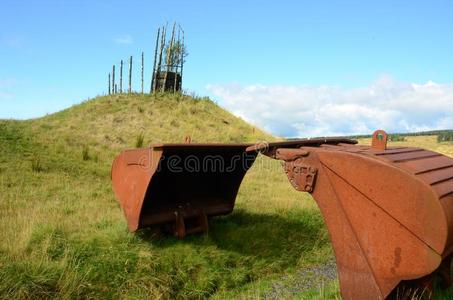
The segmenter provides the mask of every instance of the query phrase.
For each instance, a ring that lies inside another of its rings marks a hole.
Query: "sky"
[[[244,119],[276,135],[290,137],[303,137],[370,133],[378,128],[398,132],[453,128],[453,1],[246,1],[182,1],[114,1],[0,0],[0,119],[36,118],[68,107],[107,92],[107,77],[113,65],[133,55],[137,62],[141,51],[145,52],[145,90],[149,89],[156,32],[159,26],[176,21],[184,28],[188,55],[184,69],[183,88],[186,92],[209,97],[221,106]],[[139,89],[139,71],[135,68],[133,87]]]

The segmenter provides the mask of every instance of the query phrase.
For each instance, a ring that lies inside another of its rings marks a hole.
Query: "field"
[[[111,189],[110,170],[112,160],[122,149],[145,145],[152,142],[181,142],[189,134],[194,142],[249,142],[277,139],[226,112],[207,99],[184,96],[115,95],[97,98],[52,115],[37,119],[24,121],[0,121],[0,298],[8,299],[43,298],[132,298],[136,299],[173,298],[239,298],[244,299],[290,297],[308,299],[334,299],[339,297],[337,281],[331,279],[333,255],[328,236],[318,209],[310,196],[293,190],[286,178],[279,162],[260,157],[247,175],[241,187],[233,214],[215,219],[207,236],[191,236],[182,241],[171,237],[158,236],[147,230],[134,234],[127,232],[125,220]],[[436,136],[406,137],[406,142],[391,143],[420,146],[453,156],[453,142],[437,143]],[[362,138],[361,143],[370,142]]]

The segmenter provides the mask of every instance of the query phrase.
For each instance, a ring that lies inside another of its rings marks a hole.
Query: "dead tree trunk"
[[[155,53],[154,58],[153,69],[152,73],[150,89],[150,93],[153,93],[155,90],[155,83],[156,65],[157,55],[159,39],[160,32],[160,28],[158,28],[157,36],[156,40]]]
[[[120,65],[120,87],[119,89],[121,94],[123,91],[122,87],[123,71],[123,60],[121,60]]]
[[[116,93],[115,88],[115,65],[113,65],[112,72],[112,93],[114,94]]]
[[[181,27],[182,33],[182,44],[181,59],[181,63],[180,80],[180,86],[179,86],[181,93],[182,91],[182,87],[183,73],[184,59],[185,53],[184,36],[184,32]]]
[[[173,85],[173,92],[176,93],[177,89],[177,83],[178,75],[177,77],[178,71],[178,57],[175,57],[176,60],[177,61],[172,63],[176,65],[174,72],[176,72],[175,73]],[[177,43],[178,47],[181,47],[180,38],[180,31],[178,27],[178,34]],[[176,54],[178,54],[177,52]]]
[[[172,57],[173,45],[174,41],[175,29],[176,23],[174,23],[173,27],[172,34],[169,46],[167,49],[167,53],[166,62],[167,66],[164,78],[163,90],[164,92],[167,85],[168,75],[168,74],[170,70],[171,70],[173,66]]]
[[[129,69],[129,87],[128,92],[131,93],[132,91],[132,68],[133,58],[134,57],[130,56]]]
[[[163,32],[161,42],[160,54],[159,61],[158,72],[157,77],[159,81],[160,79],[160,73],[162,66],[162,58],[165,45],[166,41],[166,28],[164,25],[163,30]],[[163,85],[162,85],[161,90],[161,92],[165,92],[164,91],[165,86]]]
[[[142,52],[141,59],[141,92],[143,95],[144,91],[144,52]]]

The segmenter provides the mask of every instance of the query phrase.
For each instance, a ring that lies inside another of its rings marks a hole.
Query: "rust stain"
[[[394,267],[397,268],[400,266],[401,260],[401,249],[400,247],[396,247],[394,253]]]

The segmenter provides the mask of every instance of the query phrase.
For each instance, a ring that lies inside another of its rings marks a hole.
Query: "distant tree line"
[[[453,141],[453,130],[447,130],[449,131],[444,131],[439,133],[437,136],[437,140],[438,142]]]
[[[437,136],[437,142],[453,141],[453,130],[432,130],[430,131],[424,131],[409,133],[396,133],[388,134],[388,140],[391,141],[405,141],[407,136]],[[350,136],[344,136],[347,138],[357,139],[362,138],[371,138],[371,135],[352,135]]]
[[[397,142],[401,142],[406,141],[406,137],[404,135],[400,134],[389,134],[388,137],[388,141]]]

